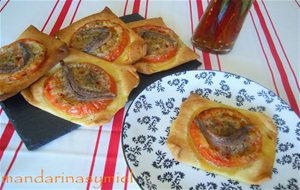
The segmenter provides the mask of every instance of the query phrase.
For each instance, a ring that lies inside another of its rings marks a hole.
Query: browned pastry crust
[[[275,151],[277,132],[277,128],[269,117],[262,113],[252,112],[211,101],[194,94],[191,94],[188,98],[182,105],[177,119],[173,122],[167,142],[167,146],[176,160],[197,167],[206,171],[215,173],[250,184],[259,184],[267,180],[271,179],[274,160],[275,158]],[[255,126],[257,126],[262,136],[262,150],[256,160],[248,165],[239,167],[224,167],[216,166],[208,161],[193,147],[189,141],[189,127],[193,119],[201,112],[211,108],[227,108],[234,109],[248,117]]]
[[[56,35],[59,39],[65,42],[70,46],[70,42],[73,34],[80,28],[86,24],[94,21],[101,20],[107,20],[116,23],[120,25],[128,32],[129,36],[129,42],[128,44],[120,56],[115,60],[112,62],[119,64],[131,64],[138,60],[145,55],[146,51],[146,47],[143,39],[141,38],[134,32],[121,20],[107,7],[104,7],[106,8],[102,11],[98,13],[88,16],[77,21],[65,28],[57,32]]]
[[[37,41],[39,43],[44,47],[45,51],[45,56],[44,60],[41,64],[37,69],[30,73],[26,71],[27,66],[22,68],[19,70],[27,74],[22,74],[22,77],[18,77],[18,79],[12,79],[15,73],[0,73],[0,102],[16,94],[25,88],[26,88],[41,77],[53,67],[57,63],[68,55],[68,50],[66,44],[37,30],[34,26],[30,26],[18,37],[17,41],[7,46],[3,47],[3,49],[12,45],[20,41],[25,40]]]
[[[44,92],[45,84],[48,78],[52,76],[62,66],[58,65],[53,68],[50,72],[28,88],[22,91],[23,97],[31,104],[39,108],[59,117],[78,124],[85,126],[98,126],[109,122],[117,111],[123,107],[127,101],[129,95],[132,89],[136,87],[139,82],[139,78],[134,67],[129,65],[118,65],[99,59],[94,56],[92,56],[74,49],[70,48],[70,52],[69,56],[64,59],[64,64],[73,63],[71,62],[82,63],[87,63],[95,65],[101,68],[111,76],[114,80],[116,84],[117,90],[116,96],[110,104],[106,108],[99,111],[99,112],[80,117],[76,117],[64,112],[53,106],[45,96]]]
[[[156,63],[150,63],[146,61],[140,60],[133,64],[137,69],[138,72],[146,74],[150,74],[170,69],[187,62],[198,58],[198,55],[195,53],[181,41],[179,37],[175,33],[175,37],[177,41],[178,45],[178,49],[175,56],[168,60]],[[143,20],[128,23],[127,25],[131,28],[133,28],[145,26],[159,26],[168,28],[161,17],[157,17],[159,18],[154,18]]]

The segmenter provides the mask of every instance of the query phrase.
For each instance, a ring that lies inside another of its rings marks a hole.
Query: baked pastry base
[[[120,25],[128,32],[129,36],[129,43],[123,52],[117,59],[113,61],[113,63],[125,65],[127,64],[131,64],[138,60],[146,54],[146,46],[143,39],[139,36],[133,31],[119,18],[107,7],[106,6],[104,10],[100,12],[83,18],[77,21],[65,28],[59,31],[55,34],[59,39],[65,42],[69,45],[73,34],[80,28],[86,24],[97,20],[107,20],[111,21]]]
[[[178,44],[178,49],[176,55],[170,59],[169,59],[165,61],[156,63],[152,63],[141,60],[137,61],[134,65],[137,69],[138,72],[145,74],[151,74],[162,71],[170,69],[185,63],[189,61],[194,60],[198,58],[198,55],[195,53],[181,41],[177,35],[176,36]],[[150,25],[157,26],[166,27],[168,28],[161,17],[157,17],[159,18],[154,18],[143,20],[128,23],[127,25],[131,28],[139,27],[144,26],[152,26]]]
[[[44,61],[39,68],[35,72],[27,74],[20,79],[15,81],[11,82],[6,81],[5,78],[11,74],[0,74],[1,77],[0,82],[0,102],[16,94],[22,90],[26,88],[40,78],[47,72],[56,64],[61,60],[68,55],[68,49],[66,44],[56,39],[41,32],[31,25],[19,36],[17,40],[26,39],[30,39],[35,40],[39,42],[45,46],[46,50],[46,57]]]
[[[172,124],[167,142],[167,145],[171,153],[176,160],[196,167],[207,171],[222,175],[229,178],[251,184],[260,184],[265,181],[271,179],[272,175],[273,165],[275,157],[275,150],[277,133],[277,129],[270,118],[265,115],[264,113],[252,112],[238,108],[233,107],[212,101],[203,98],[195,94],[191,94],[188,98],[182,105],[180,109],[180,112],[177,118]],[[262,149],[261,153],[253,163],[242,167],[219,167],[205,160],[191,143],[189,137],[189,126],[193,119],[201,112],[214,107],[235,109],[250,119],[251,123],[257,126],[261,133],[262,137]]]

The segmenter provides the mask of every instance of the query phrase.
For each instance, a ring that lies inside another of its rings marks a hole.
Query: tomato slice
[[[142,58],[142,60],[151,63],[158,63],[163,62],[170,59],[176,55],[178,47],[178,42],[175,32],[170,29],[165,27],[152,25],[144,25],[146,26],[142,26],[133,28],[133,30],[139,34],[143,31],[150,31],[155,32],[164,36],[165,36],[175,42],[177,43],[174,45],[167,44],[157,38],[150,39],[144,38],[145,41],[148,47],[147,48],[147,55]],[[153,53],[153,48],[154,50],[155,53]]]
[[[113,100],[106,100],[100,99],[84,101],[79,100],[70,95],[70,94],[66,89],[64,81],[65,80],[62,73],[62,70],[59,70],[56,72],[46,80],[44,88],[44,92],[45,96],[50,103],[56,108],[61,111],[75,117],[81,117],[96,113],[100,111],[105,109]],[[87,63],[78,63],[84,65],[85,69],[90,69],[94,71],[92,72],[97,72],[98,76],[102,75],[101,83],[106,83],[103,85],[108,86],[110,92],[117,94],[117,87],[115,82],[113,78],[101,68],[97,66]],[[105,81],[102,79],[105,78]]]
[[[207,161],[217,166],[226,167],[232,167],[243,166],[248,164],[254,162],[258,155],[261,151],[262,143],[261,134],[257,128],[249,134],[251,139],[249,143],[243,152],[238,154],[226,154],[210,144],[200,130],[194,121],[192,121],[189,128],[190,140],[192,146],[194,146],[197,153],[199,155]],[[234,125],[238,128],[242,127],[246,125],[252,125],[248,121],[248,119],[240,113],[234,110],[225,108],[214,108],[202,112],[196,116],[204,122],[210,130],[216,133],[223,134],[227,133],[231,130],[225,125]]]
[[[120,24],[107,20],[97,20],[88,23],[79,28],[72,36],[70,42],[69,46],[71,47],[98,57],[110,62],[116,60],[123,52],[127,46],[129,42],[129,35],[127,30],[123,28]],[[86,51],[85,48],[88,43],[94,43],[96,38],[101,34],[101,29],[108,29],[111,33],[110,37],[103,43],[97,47],[90,51]]]
[[[126,47],[129,42],[129,37],[128,32],[123,29],[121,36],[121,40],[118,45],[115,46],[115,48],[111,50],[108,54],[103,57],[106,60],[110,62],[114,61],[115,60],[122,54]]]

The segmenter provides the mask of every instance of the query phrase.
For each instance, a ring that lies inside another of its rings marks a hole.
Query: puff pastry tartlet
[[[109,122],[117,111],[124,106],[132,89],[138,85],[139,78],[134,67],[122,65],[113,64],[82,52],[70,48],[70,55],[64,59],[62,63],[53,68],[50,72],[28,88],[21,92],[24,98],[31,104],[39,108],[69,121],[85,126],[98,126]]]
[[[4,100],[16,94],[22,90],[30,85],[41,77],[48,71],[57,63],[62,59],[67,56],[68,52],[66,44],[37,30],[34,26],[29,26],[18,38],[15,42],[1,48],[0,51],[0,101]]]
[[[138,72],[146,74],[150,74],[170,69],[177,66],[187,62],[198,58],[198,55],[196,54],[182,42],[178,36],[174,31],[167,27],[162,18],[154,18],[132,22],[126,24],[131,28],[144,39],[147,45],[147,54],[141,59],[134,64]]]
[[[127,27],[127,25],[116,16],[107,6],[104,10],[99,13],[91,15],[87,17],[81,19],[67,27],[57,32],[56,35],[59,39],[67,43],[69,47],[79,50],[107,61],[112,62],[119,64],[131,64],[139,59],[145,55],[146,51],[146,47],[144,41],[137,34]]]
[[[262,113],[252,112],[208,100],[192,93],[182,105],[178,117],[172,124],[169,136],[167,142],[167,146],[176,160],[189,164],[204,170],[222,175],[232,179],[251,184],[259,184],[271,178],[275,155],[275,151],[277,132],[277,128],[269,117]]]

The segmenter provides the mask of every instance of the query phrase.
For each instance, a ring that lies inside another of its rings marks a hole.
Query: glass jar
[[[201,18],[199,23],[192,37],[192,42],[195,47],[201,50],[206,51],[213,53],[222,53],[220,54],[228,53],[232,49],[236,39],[240,31],[246,16],[254,0],[211,0],[205,12]]]

